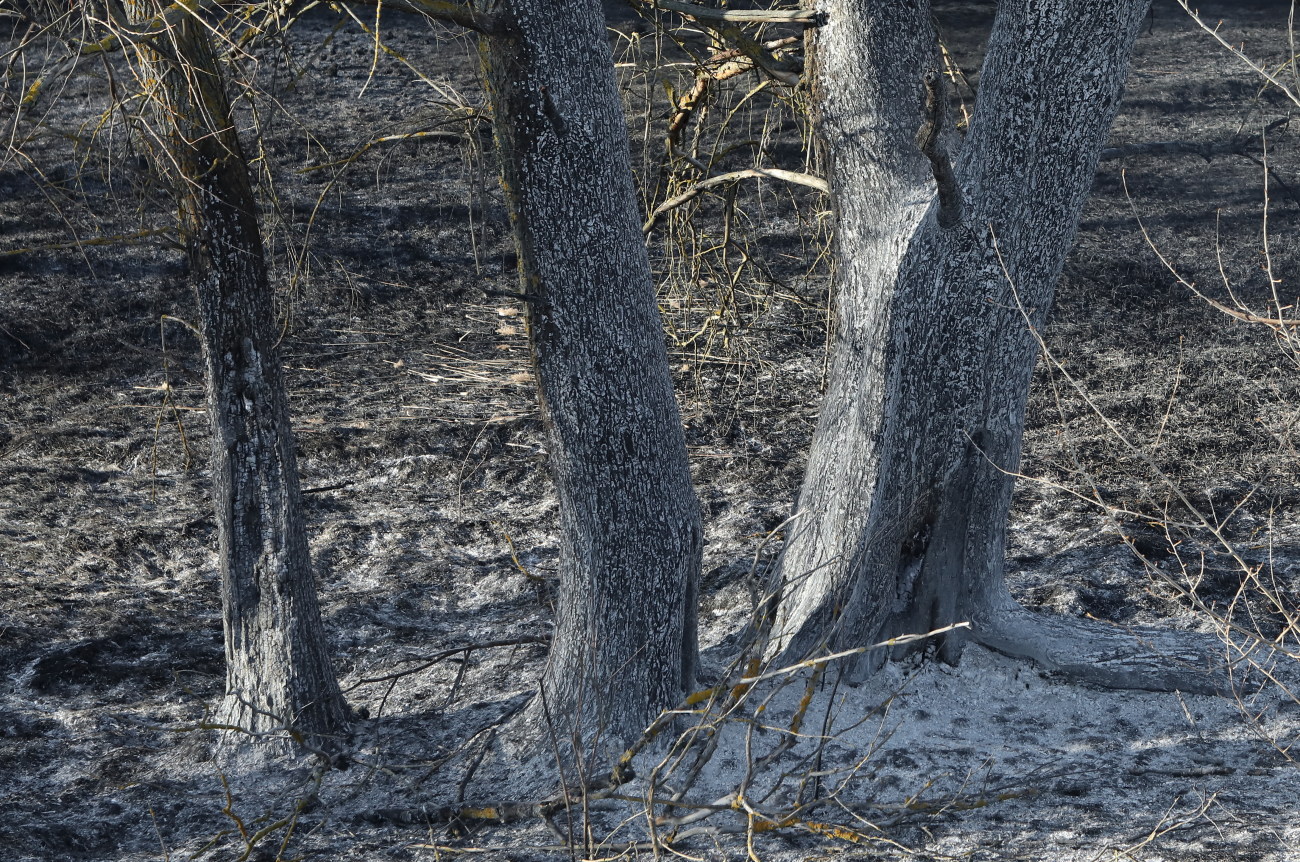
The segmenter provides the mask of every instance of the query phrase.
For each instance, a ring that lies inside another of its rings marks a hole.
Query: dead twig
[[[548,636],[530,636],[526,637],[481,642],[459,646],[421,657],[416,657],[410,660],[421,661],[419,665],[379,676],[363,678],[344,690],[345,694],[363,685],[390,681],[421,672],[440,662],[457,655],[467,655],[471,652],[486,649],[532,644],[547,644],[552,639]]]

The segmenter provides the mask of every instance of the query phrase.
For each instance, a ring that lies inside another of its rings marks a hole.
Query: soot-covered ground
[[[130,99],[125,67],[88,62],[48,86],[36,109],[14,114],[46,43],[7,56],[0,194],[0,844],[7,859],[437,859],[460,850],[507,859],[571,856],[557,847],[579,815],[558,816],[558,837],[539,822],[449,830],[420,812],[453,799],[490,723],[519,704],[536,679],[553,610],[556,516],[518,306],[500,294],[514,288],[513,256],[472,40],[438,25],[385,14],[376,50],[373,9],[348,19],[320,9],[254,49],[240,67],[259,89],[239,106],[265,199],[264,223],[282,297],[286,362],[315,567],[337,669],[360,720],[353,768],[314,776],[302,765],[227,788],[195,724],[222,693],[222,653],[199,348],[182,256],[170,240],[174,212],[113,98]],[[1300,160],[1290,128],[1273,125],[1266,144],[1213,155],[1130,154],[1103,163],[1046,332],[1008,552],[1013,590],[1031,607],[1114,622],[1213,631],[1216,616],[1270,639],[1285,631],[1300,575],[1296,360],[1265,327],[1234,321],[1196,297],[1164,268],[1138,225],[1191,282],[1268,314],[1270,258],[1279,296],[1294,295]],[[820,679],[806,723],[818,727],[753,781],[758,789],[821,767],[839,800],[753,840],[727,800],[751,763],[788,729],[804,687],[775,693],[763,721],[729,720],[689,799],[724,803],[680,849],[691,858],[1300,859],[1300,776],[1287,751],[1300,729],[1300,707],[1277,689],[1230,699],[1083,690],[996,655],[972,649],[958,668],[909,664],[853,689]],[[807,189],[749,182],[667,218],[649,237],[707,533],[701,639],[710,672],[726,666],[797,489],[819,402],[827,338],[826,201]],[[1296,108],[1167,1],[1160,0],[1142,36],[1113,147],[1171,141],[1225,145],[1288,117]],[[751,75],[732,79],[687,141],[727,170],[759,165],[805,170],[802,122]],[[675,50],[658,55],[651,25],[613,9],[614,39],[647,210],[679,188],[663,157],[664,82],[690,82]],[[1286,2],[1241,2],[1204,8],[1206,18],[1287,82]],[[947,46],[969,80],[958,91],[969,104],[992,3],[935,3]],[[572,853],[587,859],[648,852],[635,804],[610,801]],[[510,800],[510,783],[470,791]],[[6,51],[23,33],[5,17]]]

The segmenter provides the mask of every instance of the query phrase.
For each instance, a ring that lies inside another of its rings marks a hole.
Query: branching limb
[[[665,0],[655,3],[648,3],[643,0],[625,0],[633,9],[642,14],[656,10],[669,10],[688,15],[715,32],[722,43],[733,46],[735,51],[744,56],[771,78],[793,88],[799,84],[802,69],[800,64],[791,62],[778,56],[765,44],[757,42],[742,31],[737,24],[758,22],[775,23],[782,22],[799,23],[811,26],[821,23],[814,12],[807,10],[735,10],[716,9]]]
[[[676,147],[680,144],[681,134],[695,114],[697,108],[714,84],[748,72],[755,68],[755,63],[738,48],[717,52],[705,61],[697,72],[695,83],[691,90],[680,99],[675,100],[675,110],[668,124],[666,137],[671,147]],[[762,43],[761,48],[779,59],[777,52],[800,42],[799,37],[788,37]]]
[[[942,228],[950,228],[960,223],[964,208],[960,185],[957,180],[947,151],[941,144],[941,133],[946,117],[946,107],[944,103],[941,76],[936,70],[930,70],[923,79],[925,91],[925,118],[916,136],[917,145],[929,160],[937,186],[939,202],[938,223]]]
[[[726,23],[719,25],[713,25],[721,37],[726,43],[735,45],[739,51],[770,77],[790,87],[796,87],[800,82],[800,69],[797,65],[783,60],[759,43],[750,38],[736,26]]]
[[[77,48],[79,55],[86,56],[119,50],[124,42],[141,45],[173,30],[175,26],[185,19],[199,14],[218,5],[217,0],[177,0],[143,25],[131,25],[119,19],[107,22],[112,32],[97,42],[79,44]],[[109,3],[110,16],[114,7]]]

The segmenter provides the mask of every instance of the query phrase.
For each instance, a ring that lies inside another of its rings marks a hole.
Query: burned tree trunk
[[[329,661],[304,528],[294,444],[279,357],[272,296],[247,165],[231,116],[222,73],[203,22],[188,16],[153,39],[142,64],[157,76],[162,111],[157,112],[166,171],[175,185],[183,237],[198,298],[207,374],[208,406],[212,430],[212,490],[218,528],[226,660],[226,701],[219,721],[278,742],[274,750],[286,749],[290,737],[317,749],[335,749],[348,722],[348,711]],[[147,22],[160,7],[140,2],[132,8],[134,20]]]
[[[927,3],[896,0],[831,0],[827,25],[815,32],[812,77],[838,218],[835,281],[839,318],[830,384],[780,571],[780,599],[770,631],[769,654],[797,658],[819,648],[856,648],[897,634],[925,632],[965,620],[973,626],[944,635],[941,652],[954,661],[966,637],[1106,686],[1209,691],[1222,684],[1211,672],[1211,644],[1147,631],[1141,635],[1028,613],[1011,599],[1004,584],[1004,540],[1014,472],[1018,469],[1027,395],[1038,346],[1034,330],[1044,322],[1120,97],[1146,0],[1100,0],[1094,3],[1005,1],[999,4],[969,135],[961,145],[945,127],[937,43]],[[865,673],[879,654],[856,667]]]
[[[664,709],[677,705],[695,675],[696,592],[702,540],[701,517],[688,470],[683,431],[673,389],[632,180],[629,145],[599,0],[506,0],[496,7],[498,24],[489,38],[490,85],[505,186],[519,251],[520,277],[543,415],[550,442],[550,463],[560,502],[561,550],[558,620],[548,664],[529,722],[539,734],[556,734],[563,748],[626,744]]]

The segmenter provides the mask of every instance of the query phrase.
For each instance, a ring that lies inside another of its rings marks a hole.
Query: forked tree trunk
[[[562,749],[625,745],[664,709],[676,706],[696,674],[696,594],[702,542],[701,516],[688,470],[683,430],[674,394],[632,179],[629,145],[600,0],[504,0],[494,8],[502,24],[489,39],[490,86],[505,187],[519,251],[520,281],[560,510],[560,596],[553,645],[530,722],[540,734],[555,734]]]
[[[1004,584],[1005,531],[1037,344],[1031,329],[1043,325],[1122,92],[1146,0],[1002,0],[990,38],[971,129],[952,168],[960,188],[938,197],[935,184],[957,142],[953,133],[940,136],[930,161],[918,145],[918,130],[928,118],[925,78],[941,68],[928,2],[898,0],[828,0],[828,23],[814,33],[813,84],[837,212],[835,285],[839,318],[831,378],[780,572],[780,598],[770,632],[769,655],[799,658],[813,650],[857,648],[894,635],[929,631],[964,620],[973,624],[941,639],[943,657],[955,660],[966,637],[1104,686],[1211,691],[1223,682],[1211,672],[1211,640],[1122,630],[1028,613],[1011,599]],[[858,662],[859,676],[884,657],[876,654]]]
[[[208,406],[212,430],[212,491],[218,528],[227,675],[222,721],[265,736],[272,750],[288,749],[286,729],[313,748],[337,749],[349,715],[328,657],[304,527],[293,438],[278,351],[273,302],[246,161],[232,119],[222,74],[204,25],[191,16],[162,36],[143,64],[157,73],[164,110],[157,113],[169,128],[159,130],[177,194],[183,236],[197,293],[207,372]],[[148,1],[132,4],[133,20],[147,20],[162,7]],[[248,737],[230,734],[226,739],[237,746]]]

